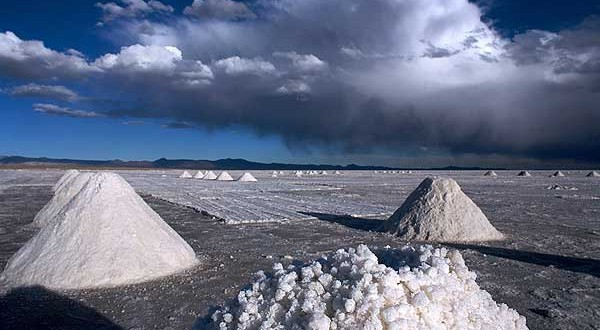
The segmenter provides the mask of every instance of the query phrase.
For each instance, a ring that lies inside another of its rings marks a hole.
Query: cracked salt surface
[[[307,196],[312,200],[338,201],[334,194],[346,194],[367,204],[399,206],[413,189],[427,176],[453,177],[470,198],[484,211],[491,223],[508,237],[504,241],[490,242],[483,245],[466,244],[445,246],[459,249],[470,270],[477,273],[477,283],[492,295],[495,301],[505,303],[526,317],[529,329],[597,329],[600,322],[600,233],[600,204],[597,200],[556,198],[557,191],[545,189],[552,183],[578,188],[579,196],[600,196],[600,180],[584,176],[590,171],[567,171],[563,178],[549,178],[550,171],[532,171],[533,176],[525,179],[516,177],[517,171],[497,171],[497,178],[483,177],[483,171],[416,171],[410,175],[342,172],[343,175],[290,177],[293,173],[284,174],[282,178],[270,178],[272,172],[252,172],[262,185],[266,180],[280,180],[299,190],[284,193],[293,196]],[[180,275],[154,282],[109,289],[62,292],[72,299],[92,308],[123,329],[189,329],[197,316],[210,315],[210,308],[223,303],[252,279],[250,275],[260,270],[271,269],[273,262],[278,260],[284,264],[309,261],[339,248],[367,244],[372,248],[386,245],[401,246],[406,243],[396,237],[382,233],[365,231],[368,223],[379,223],[387,217],[381,216],[378,220],[338,217],[331,212],[317,216],[321,218],[281,223],[267,223],[224,225],[187,208],[147,196],[143,197],[153,209],[189,243],[197,254],[204,255],[202,266]],[[65,171],[53,170],[0,171],[0,184],[9,186],[0,195],[0,227],[6,231],[0,234],[0,268],[35,232],[29,225],[36,214],[52,196],[50,189]],[[53,301],[40,301],[28,309],[29,295],[13,304],[8,297],[0,298],[0,318],[8,328],[23,328],[20,321],[47,315],[46,322],[73,321],[70,315],[88,317],[69,306],[69,311],[63,310]],[[156,182],[163,180],[163,186],[176,195],[182,182],[195,179],[175,179],[183,171],[119,171],[131,184],[137,177]],[[223,207],[235,207],[236,201],[221,201]],[[95,322],[85,329],[107,328]],[[234,177],[243,172],[230,171]]]

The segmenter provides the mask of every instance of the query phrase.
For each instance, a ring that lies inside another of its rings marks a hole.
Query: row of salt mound
[[[591,171],[585,176],[588,177],[600,177],[600,173],[596,171]],[[561,171],[556,171],[556,172],[550,175],[550,177],[563,177],[566,175]],[[532,176],[529,172],[526,171],[522,171],[518,173],[518,176],[523,176],[527,177]],[[492,176],[494,177],[498,175],[492,170],[485,172],[484,176]]]
[[[221,172],[217,177],[212,171],[208,171],[205,173],[201,172],[203,171],[199,171],[192,177],[198,179],[210,180],[225,181],[234,181],[234,180],[229,173],[225,171]],[[257,182],[256,178],[250,173],[245,173],[235,181],[248,182]],[[192,178],[191,174],[185,170],[180,176],[180,178]]]
[[[459,251],[429,246],[414,247],[408,246],[398,249],[388,249],[374,253],[365,244],[357,247],[330,253],[311,263],[303,265],[292,264],[285,269],[280,263],[274,264],[272,272],[258,272],[255,280],[232,299],[207,317],[196,322],[193,329],[312,329],[316,330],[345,329],[488,329],[521,330],[527,329],[525,318],[504,304],[497,304],[488,292],[481,289],[475,281],[477,275],[468,269]]]
[[[56,207],[48,207],[41,218],[46,225],[14,255],[10,258],[0,278],[0,282],[10,286],[19,286],[42,285],[50,288],[75,289],[98,287],[108,287],[141,282],[168,275],[193,266],[197,263],[194,251],[181,237],[154,212],[123,178],[115,173],[81,173],[60,188],[59,193],[75,188],[75,182],[87,180],[80,189],[52,218],[46,219]]]

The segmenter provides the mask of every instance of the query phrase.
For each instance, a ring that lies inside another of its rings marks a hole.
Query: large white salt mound
[[[589,173],[585,176],[588,177],[600,177],[600,173],[597,172],[597,171],[593,171]]]
[[[406,240],[414,240],[448,242],[487,241],[503,239],[503,235],[493,227],[479,207],[463,192],[457,182],[448,178],[426,178],[408,197],[401,206],[383,225],[385,231],[392,233]]]
[[[239,177],[237,181],[246,182],[257,182],[257,179],[250,173],[245,173],[240,177]]]
[[[488,171],[483,175],[486,176],[491,176],[495,177],[498,175],[494,172],[496,171],[491,170],[489,171]]]
[[[56,192],[58,190],[67,182],[80,173],[79,171],[74,169],[70,169],[65,172],[58,181],[53,187],[52,190]]]
[[[217,177],[214,172],[210,171],[208,171],[205,175],[203,179],[206,180],[215,180]]]
[[[563,172],[559,171],[558,171],[554,173],[553,172],[552,177],[563,177],[565,176]]]
[[[64,182],[58,190],[56,190],[54,195],[50,201],[37,213],[32,223],[35,227],[41,227],[46,225],[52,221],[57,215],[85,185],[93,174],[90,172],[78,173]]]
[[[254,282],[239,293],[235,299],[214,312],[209,320],[198,320],[194,329],[313,329],[317,330],[342,329],[504,329],[527,329],[525,318],[504,304],[497,304],[487,291],[481,290],[475,281],[476,275],[467,268],[459,251],[448,251],[444,248],[435,249],[430,246],[414,248],[409,246],[396,250],[390,249],[378,252],[379,258],[363,244],[356,249],[339,250],[307,265],[284,267],[278,263],[274,265],[272,274],[258,273]]]
[[[171,274],[192,266],[197,262],[194,252],[191,247],[142,200],[128,183],[117,174],[109,173],[97,173],[92,176],[81,190],[57,215],[48,225],[44,227],[11,258],[1,276],[0,280],[10,286],[21,286],[40,285],[53,288],[75,289],[97,287],[107,287],[140,282]]]
[[[217,176],[216,180],[221,181],[233,181],[233,179],[229,173],[225,171],[222,172],[218,175],[220,176]]]
[[[523,171],[519,172],[517,176],[529,177],[533,176],[527,171]]]
[[[194,178],[199,179],[200,179],[204,178],[205,174],[206,173],[203,173],[200,169],[194,176]]]
[[[179,177],[180,178],[190,178],[194,177],[187,171],[184,171]]]

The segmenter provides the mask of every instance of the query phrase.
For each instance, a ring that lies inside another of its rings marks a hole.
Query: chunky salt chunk
[[[468,329],[526,329],[525,318],[503,304],[497,304],[487,292],[480,289],[475,281],[476,275],[468,270],[460,253],[426,246],[411,247],[407,246],[397,249],[389,248],[373,252],[363,244],[354,249],[339,250],[307,265],[302,266],[292,265],[284,270],[281,264],[275,264],[272,275],[259,274],[250,289],[240,292],[236,299],[217,310],[212,316],[213,321],[207,329],[335,329]]]

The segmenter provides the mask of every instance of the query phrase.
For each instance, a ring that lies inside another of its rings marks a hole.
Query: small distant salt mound
[[[498,175],[492,170],[488,171],[483,175],[486,176],[490,176],[495,177]]]
[[[276,171],[274,171],[271,176],[274,178],[278,177],[278,175]]]
[[[302,171],[296,171],[295,174],[297,177],[301,177],[303,175]]]
[[[285,172],[281,170],[280,172],[279,170],[279,175],[284,175],[285,173]]]
[[[477,275],[468,269],[459,251],[428,246],[416,247],[406,246],[400,249],[388,249],[374,253],[366,245],[336,251],[306,265],[291,265],[285,268],[279,263],[274,264],[272,272],[258,272],[254,281],[223,306],[219,308],[207,319],[199,319],[193,329],[332,329],[488,329],[521,330],[527,329],[525,318],[506,305],[496,303],[488,292],[481,289],[475,281]]]
[[[245,173],[240,177],[239,177],[237,181],[246,182],[257,182],[257,179],[250,173]]]
[[[204,172],[200,171],[198,171],[194,176],[194,178],[199,179],[200,179],[204,178],[205,174]]]
[[[36,227],[41,227],[46,225],[52,221],[58,214],[74,197],[78,193],[79,193],[94,173],[88,172],[81,173],[77,172],[74,176],[64,183],[55,193],[53,197],[36,215],[32,223]]]
[[[336,170],[334,173],[336,175],[341,175],[341,172]]]
[[[218,181],[233,181],[233,179],[229,173],[225,171],[224,171],[219,174],[219,176],[215,179]]]
[[[401,206],[383,225],[385,230],[407,240],[449,242],[486,241],[503,239],[503,235],[493,227],[479,207],[463,192],[458,184],[453,179],[445,178],[426,178],[408,197]]]
[[[522,171],[520,172],[519,172],[517,176],[526,177],[531,177],[532,175],[527,171]]]
[[[88,181],[78,194],[66,205],[48,225],[44,227],[10,259],[0,279],[10,286],[21,286],[42,285],[50,288],[71,289],[98,287],[108,287],[140,282],[168,275],[190,267],[197,263],[194,251],[185,241],[154,212],[123,178],[113,173],[96,173],[90,177]]]
[[[600,173],[597,172],[597,171],[593,171],[589,173],[585,176],[588,177],[600,177]]]
[[[194,177],[187,171],[184,171],[179,177],[180,178],[190,178]]]
[[[319,174],[324,175],[328,175],[328,172],[327,171],[323,171]]]
[[[559,171],[558,171],[554,173],[553,172],[552,177],[563,177],[565,176],[563,172]]]
[[[53,191],[58,191],[65,183],[69,181],[73,178],[80,173],[79,171],[74,169],[71,169],[66,171],[63,175],[53,187]]]
[[[208,171],[203,178],[205,180],[213,180],[217,179],[217,175],[211,171]]]

